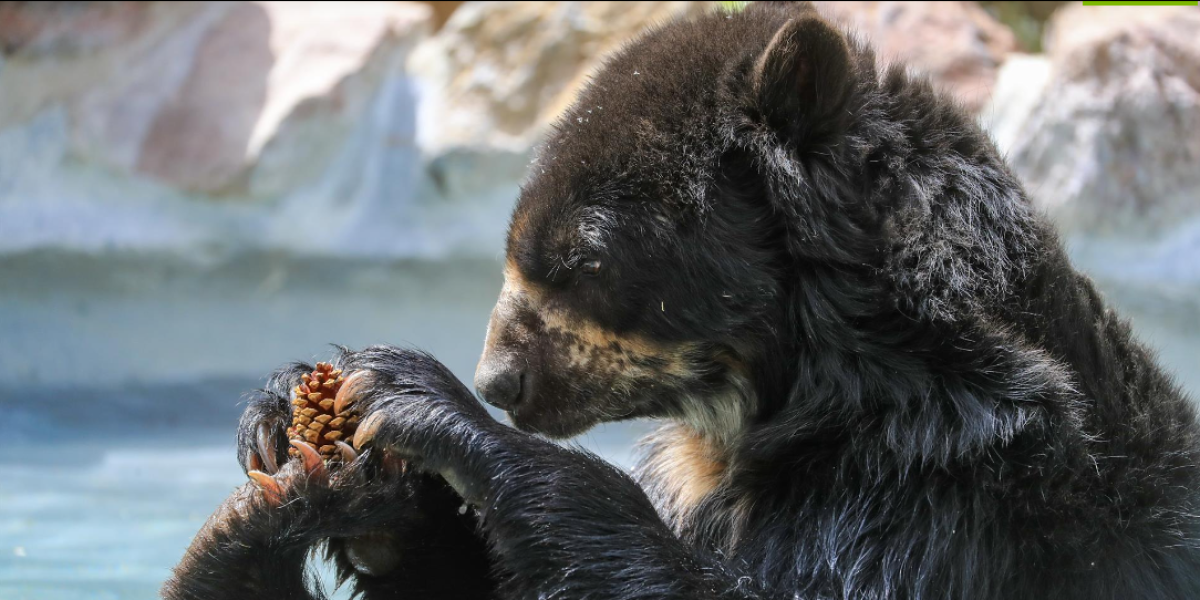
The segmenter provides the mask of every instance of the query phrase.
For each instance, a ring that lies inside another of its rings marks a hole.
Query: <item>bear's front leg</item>
[[[508,429],[490,417],[465,386],[443,365],[431,356],[415,351],[386,346],[377,346],[342,356],[341,364],[349,376],[336,398],[336,403],[362,415],[362,421],[352,439],[356,449],[379,448],[427,473],[439,474],[468,502],[479,505],[485,490],[470,473],[486,470],[486,466],[478,463],[492,459],[503,450],[498,446]]]
[[[445,367],[426,354],[389,347],[376,347],[346,356],[344,368],[352,374],[338,401],[356,404],[364,418],[353,441],[360,451],[387,450],[398,454],[417,468],[442,475],[461,495],[480,509],[483,528],[499,572],[504,576],[501,596],[516,599],[548,597],[626,600],[634,598],[694,599],[717,598],[742,599],[771,597],[749,577],[711,555],[684,545],[661,519],[641,488],[625,473],[590,454],[565,448],[497,423]]]
[[[309,554],[331,534],[330,528],[340,529],[322,516],[361,512],[372,503],[370,498],[358,498],[359,505],[346,503],[346,490],[362,490],[365,474],[358,460],[332,477],[310,447],[305,449],[300,458],[286,463],[271,477],[259,471],[251,471],[252,481],[238,488],[205,523],[162,590],[162,597],[172,600],[279,598],[315,599],[322,595],[309,589],[305,567]],[[399,496],[400,479],[394,475],[377,480],[375,501]],[[386,524],[387,514],[368,515],[375,523]]]
[[[383,450],[368,450],[360,456],[348,446],[342,450],[344,463],[327,465],[312,447],[298,441],[292,443],[299,453],[272,475],[253,470],[248,473],[252,481],[237,489],[205,524],[164,587],[161,595],[171,600],[300,598],[309,600],[324,597],[313,586],[305,567],[308,557],[322,546],[339,567],[340,581],[350,580],[356,594],[375,599],[411,597],[488,599],[495,593],[486,549],[477,534],[474,515],[453,509],[454,519],[430,519],[429,514],[442,514],[447,503],[463,506],[452,490],[436,477],[407,471]]]
[[[492,568],[475,513],[463,510],[464,502],[441,478],[409,470],[393,453],[384,450],[359,452],[339,441],[339,459],[327,463],[307,445],[298,442],[291,458],[285,430],[291,420],[289,393],[313,367],[296,362],[273,373],[264,389],[252,394],[238,430],[238,457],[252,482],[237,489],[205,524],[164,588],[162,596],[172,599],[229,598],[320,598],[307,579],[305,565],[311,554],[322,548],[338,568],[338,576],[366,600],[410,597],[487,599],[495,596]]]

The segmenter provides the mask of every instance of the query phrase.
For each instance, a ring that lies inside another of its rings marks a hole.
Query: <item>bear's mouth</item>
[[[524,372],[521,377],[518,398],[511,409],[504,411],[510,422],[517,429],[557,439],[563,439],[584,433],[604,420],[594,403],[603,397],[602,387],[598,389],[582,389],[562,386],[556,381],[542,381],[537,373]]]
[[[591,415],[582,414],[572,411],[565,412],[540,410],[536,407],[531,407],[527,410],[521,410],[526,407],[520,407],[507,412],[510,421],[513,426],[520,430],[545,436],[554,439],[565,439],[584,433],[599,423],[599,419]]]

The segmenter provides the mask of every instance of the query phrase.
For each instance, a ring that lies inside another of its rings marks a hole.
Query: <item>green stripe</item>
[[[1085,6],[1198,6],[1198,0],[1162,1],[1093,1],[1085,0],[1081,3]]]

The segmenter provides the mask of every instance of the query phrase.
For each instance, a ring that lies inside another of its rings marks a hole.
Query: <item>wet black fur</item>
[[[668,25],[616,55],[566,115],[540,154],[516,212],[509,255],[605,327],[668,342],[698,342],[744,365],[752,389],[746,418],[719,449],[727,470],[716,489],[669,527],[658,514],[672,512],[645,470],[639,483],[591,455],[560,447],[488,420],[466,389],[426,356],[389,348],[373,348],[346,361],[375,371],[369,405],[391,417],[373,447],[398,449],[432,472],[456,471],[460,490],[478,506],[489,559],[466,561],[463,573],[493,573],[503,598],[635,599],[645,598],[880,599],[1183,599],[1200,597],[1200,429],[1190,402],[1065,256],[1061,245],[970,117],[901,68],[881,69],[868,51],[796,6],[758,2],[744,13]],[[190,557],[170,588],[174,597],[220,597],[249,567],[276,573],[261,597],[287,597],[301,586],[274,517],[259,516],[231,535],[264,550],[245,557],[231,544],[207,544],[204,556]],[[404,517],[404,492],[367,482],[343,495],[398,494],[378,524],[375,505],[358,503],[343,519],[297,518],[305,544]],[[602,257],[605,275],[587,284],[570,272],[580,259]],[[685,409],[663,403],[659,416],[687,419]],[[478,556],[479,536],[460,545],[462,556]],[[588,396],[561,398],[564,416]]]
[[[245,484],[210,518],[162,591],[169,599],[323,599],[310,560],[323,557],[333,562],[338,580],[366,598],[491,598],[496,586],[484,541],[477,535],[478,517],[444,481],[436,476],[413,472],[402,474],[382,467],[383,450],[367,449],[354,465],[338,468],[331,483],[309,480],[297,473],[298,462],[280,469],[292,486],[280,507],[269,506],[254,483]],[[313,371],[313,366],[295,362],[271,374],[267,386],[250,397],[237,434],[240,463],[249,471],[250,453],[258,451],[257,428],[262,424],[274,432],[273,447],[279,466],[288,462],[285,429],[290,422],[290,389],[299,384],[301,374]],[[399,559],[399,567],[378,577],[357,572],[343,550],[348,539],[365,536]],[[334,363],[340,368],[350,368],[356,364],[344,350]],[[446,386],[448,372],[440,371],[441,381],[422,372],[422,379]],[[364,360],[372,354],[366,352],[353,355]],[[416,354],[427,365],[433,359]]]

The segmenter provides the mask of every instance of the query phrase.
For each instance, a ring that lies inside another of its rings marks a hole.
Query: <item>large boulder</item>
[[[396,234],[415,224],[410,213],[423,185],[421,154],[416,143],[417,85],[405,66],[412,47],[428,36],[430,9],[422,4],[399,2],[250,2],[118,3],[0,3],[0,239],[0,253],[47,249],[88,252],[129,251],[194,256],[252,250],[401,255],[414,251],[412,237]],[[296,236],[295,225],[313,212],[329,214],[321,236]]]
[[[884,60],[904,61],[917,70],[926,74],[938,85],[950,93],[969,109],[977,110],[985,105],[992,92],[999,68],[1008,54],[1016,49],[1016,39],[1009,29],[994,19],[974,2],[938,2],[822,1],[814,3],[823,14],[872,42]]]
[[[1126,8],[1074,6],[1057,13],[1045,44],[1049,51],[1048,68],[1021,62],[1001,79],[993,128],[1015,171],[1025,181],[1033,198],[1057,219],[1068,233],[1151,239],[1200,216],[1200,13],[1193,8]]]
[[[36,112],[61,107],[68,115],[71,152],[77,158],[193,193],[265,197],[283,194],[326,166],[331,154],[375,95],[386,70],[405,57],[407,48],[424,35],[430,10],[410,2],[274,2],[150,3],[102,2],[98,3],[5,3],[0,8],[0,46],[11,56],[0,73],[0,128],[31,118]]]
[[[370,101],[389,62],[402,55],[399,46],[419,36],[411,31],[423,27],[429,14],[423,8],[401,3],[373,2],[249,3],[208,3],[168,40],[126,64],[104,85],[90,90],[71,104],[76,149],[93,160],[115,162],[117,166],[192,192],[275,196],[306,180],[306,174],[317,173],[328,163],[329,155]]]

